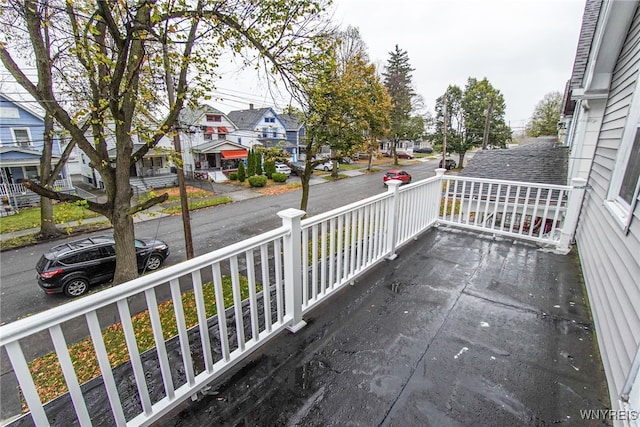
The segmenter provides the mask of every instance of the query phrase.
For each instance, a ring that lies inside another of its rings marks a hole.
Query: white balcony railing
[[[53,396],[41,396],[36,367],[29,363],[50,351],[54,354],[52,365],[59,364],[67,393],[80,425],[90,425],[93,418],[110,419],[114,425],[147,425],[157,420],[227,371],[284,329],[295,331],[305,326],[302,315],[381,261],[395,258],[396,249],[435,225],[442,224],[533,240],[565,251],[575,227],[571,212],[579,207],[583,191],[579,188],[443,176],[444,170],[438,170],[438,176],[399,188],[396,182],[391,183],[387,192],[302,221],[303,212],[293,208],[280,212],[283,223],[279,228],[50,310],[0,327],[0,346],[7,353],[25,403],[35,424],[39,426],[49,425],[53,409],[46,401]],[[64,335],[87,330],[89,351],[95,353],[97,380],[79,379],[74,364],[73,346]],[[121,335],[129,363],[113,367],[109,358],[116,349],[114,330]],[[104,405],[88,406],[84,396],[97,390],[104,395]],[[152,343],[142,344],[136,333],[146,328],[153,337]],[[28,353],[30,340],[38,340],[37,354]],[[195,314],[184,313],[187,298],[195,308]],[[50,350],[42,348],[43,332],[51,343]],[[175,336],[167,336],[168,324],[177,326]]]

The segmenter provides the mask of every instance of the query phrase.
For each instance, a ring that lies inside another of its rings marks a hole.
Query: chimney
[[[254,109],[254,104],[252,103],[249,104],[249,109],[252,110]]]

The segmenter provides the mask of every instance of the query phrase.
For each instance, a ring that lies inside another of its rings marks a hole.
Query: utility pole
[[[183,224],[185,239],[186,256],[188,260],[194,257],[194,253],[189,211],[187,195],[183,168],[183,164],[179,126],[174,126],[175,133],[174,138],[174,146],[176,154],[176,162],[177,178],[180,196]],[[175,92],[173,78],[169,71],[169,65],[165,63],[165,76],[168,98],[170,105],[175,104]],[[168,61],[168,54],[166,44],[163,44],[164,54],[165,61]]]
[[[445,92],[444,102],[443,109],[443,139],[442,158],[442,162],[441,167],[446,169],[446,153],[447,149],[446,147],[447,125],[447,92]]]
[[[485,125],[483,137],[482,148],[484,150],[488,149],[487,148],[489,136],[489,130],[490,126],[493,107],[493,98],[492,96],[489,100],[489,104],[487,110]]]

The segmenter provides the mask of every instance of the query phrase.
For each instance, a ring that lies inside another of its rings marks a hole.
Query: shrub
[[[238,173],[236,172],[231,172],[230,174],[229,172],[228,178],[233,181],[238,180]]]
[[[266,161],[264,164],[264,168],[265,174],[267,178],[272,179],[272,175],[276,172],[275,162],[273,161]],[[281,182],[283,181],[278,181]]]
[[[266,185],[267,181],[267,177],[262,175],[255,175],[248,178],[249,184],[253,187],[263,187]]]
[[[271,179],[275,182],[284,182],[287,180],[288,176],[284,173],[273,172],[271,176]]]
[[[241,161],[239,164],[237,174],[238,179],[240,182],[244,182],[246,178],[245,171],[244,163]]]

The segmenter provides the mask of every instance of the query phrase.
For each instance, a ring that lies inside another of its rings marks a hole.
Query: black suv
[[[454,169],[456,168],[457,164],[454,159],[445,159],[445,161],[443,165],[443,160],[440,160],[439,165],[440,168],[443,168],[447,170]]]
[[[38,284],[48,294],[64,292],[67,296],[76,297],[82,295],[87,292],[90,285],[107,282],[113,279],[116,265],[115,260],[115,242],[113,238],[108,236],[97,236],[61,244],[46,251],[36,265]],[[154,239],[135,239],[138,270],[142,272],[157,270],[169,255],[169,249],[167,243]]]

